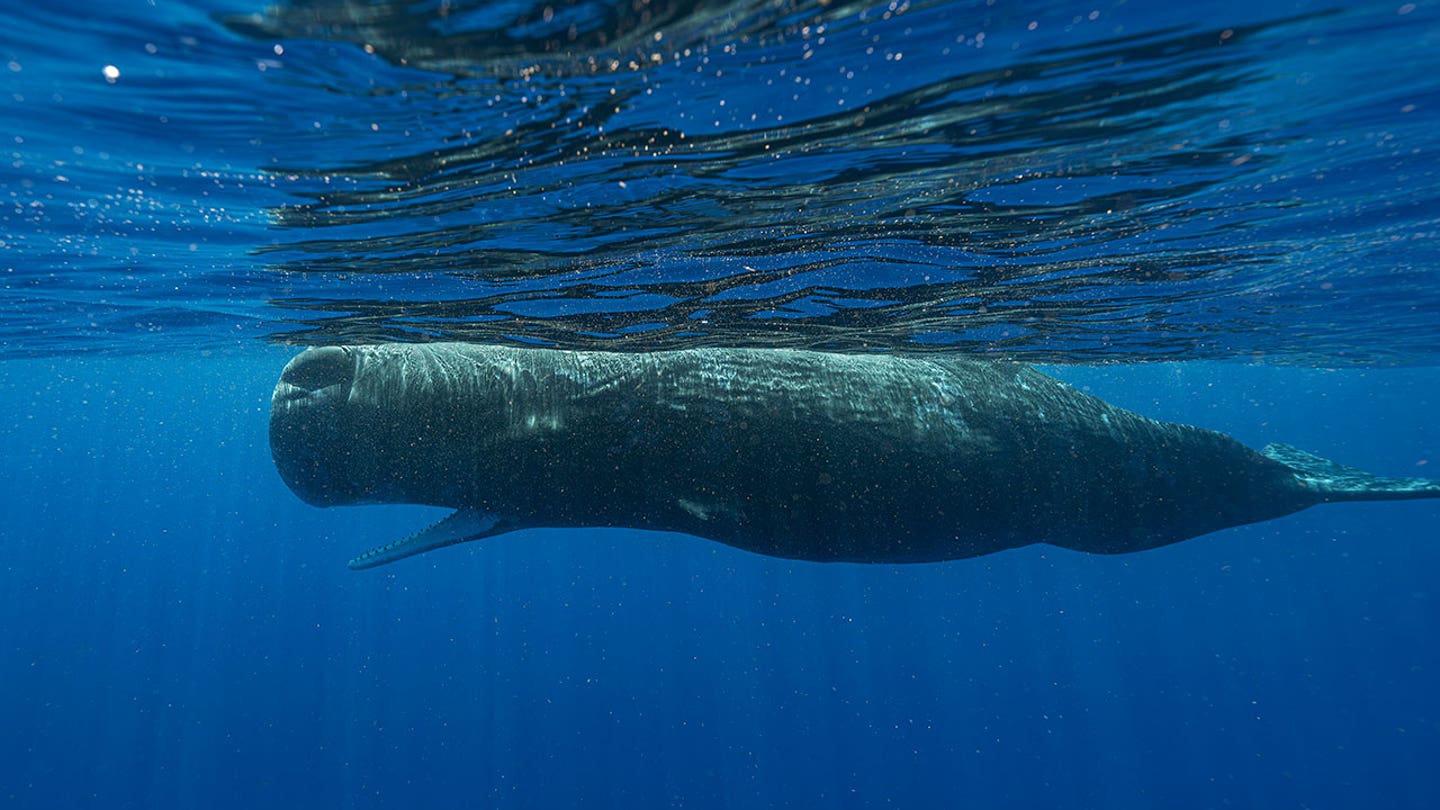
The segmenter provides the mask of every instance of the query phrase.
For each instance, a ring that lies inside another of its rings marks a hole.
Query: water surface
[[[712,344],[967,353],[1045,362],[1070,382],[1144,414],[1224,430],[1254,446],[1277,440],[1387,475],[1435,475],[1440,459],[1436,237],[1440,232],[1440,7],[1433,3],[846,2],[241,2],[137,0],[63,8],[11,0],[0,8],[0,550],[0,805],[37,808],[274,807],[1347,807],[1432,808],[1440,801],[1436,502],[1334,505],[1141,554],[1104,558],[1037,546],[975,560],[924,566],[821,565],[763,558],[691,537],[613,530],[524,532],[352,574],[345,559],[436,520],[435,510],[396,507],[317,510],[298,502],[274,473],[265,436],[270,386],[298,345],[445,338],[629,351]]]

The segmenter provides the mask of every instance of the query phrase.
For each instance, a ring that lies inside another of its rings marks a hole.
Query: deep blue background
[[[611,285],[575,301],[624,309],[655,282],[734,278],[710,249],[736,231],[775,253],[729,261],[806,270],[774,282],[780,293],[817,284],[813,306],[889,283],[929,328],[1002,350],[1011,326],[1032,330],[1041,357],[1267,357],[1273,367],[1197,363],[1064,369],[1062,376],[1143,414],[1226,430],[1254,446],[1277,440],[1384,474],[1440,476],[1436,271],[1440,5],[1377,1],[1335,9],[1304,0],[1092,4],[964,0],[851,9],[820,39],[775,25],[740,48],[719,40],[657,67],[613,76],[621,89],[643,86],[605,132],[568,132],[587,161],[541,137],[573,112],[533,87],[608,95],[607,79],[482,73],[465,80],[385,61],[340,34],[239,35],[219,21],[264,5],[240,0],[128,0],[72,6],[0,0],[0,737],[0,808],[718,807],[1431,808],[1440,804],[1435,570],[1440,567],[1440,502],[1335,505],[1137,555],[1099,558],[1040,546],[968,561],[908,567],[807,564],[762,558],[694,538],[616,531],[524,532],[353,574],[344,560],[438,517],[423,508],[310,509],[275,476],[266,441],[269,390],[290,353],[260,339],[320,325],[352,336],[379,321],[363,306],[310,310],[314,300],[448,301],[515,289],[557,292],[586,272]],[[882,127],[831,142],[801,125],[846,105],[969,76],[934,107],[896,110],[898,131],[921,133],[954,103],[974,105],[961,138],[922,149]],[[682,127],[695,137],[731,133],[704,162],[631,154],[624,136]],[[871,222],[877,211],[904,225],[910,194],[940,194],[931,225],[955,239],[927,253]],[[905,290],[924,266],[995,277],[990,321],[964,291]],[[389,188],[363,165],[395,159],[415,197],[360,197],[351,226],[317,191]],[[761,142],[782,113],[796,128],[783,160],[726,164],[736,144]],[[530,139],[436,168],[432,153],[502,135],[518,120],[539,122]],[[1102,261],[1080,287],[1022,285],[1057,255]],[[1090,218],[1066,207],[1111,191],[1154,188]],[[807,272],[808,250],[864,260]],[[1362,370],[1364,358],[1411,362],[1417,369]],[[976,146],[966,133],[995,126],[1012,135]],[[1145,262],[1204,278],[1122,272]],[[1267,31],[1220,45],[1222,31],[1260,24]],[[1355,363],[1343,373],[1284,366]],[[737,317],[734,335],[770,322]],[[1119,88],[1115,107],[1085,102]],[[536,255],[492,266],[516,247]]]
[[[0,376],[0,532],[0,804],[19,807],[163,807],[660,806],[1433,807],[1440,795],[1435,572],[1440,556],[1436,502],[1331,506],[1141,554],[1103,558],[1038,546],[969,561],[908,567],[809,564],[768,559],[689,537],[616,531],[524,532],[353,574],[344,559],[424,524],[431,510],[378,507],[317,511],[298,502],[273,472],[265,436],[269,390],[288,352],[255,350],[231,355],[7,361]],[[1063,370],[1064,377],[1146,414],[1222,428],[1255,445],[1275,438],[1384,473],[1415,474],[1440,467],[1440,381],[1433,369],[1333,372],[1223,364]]]

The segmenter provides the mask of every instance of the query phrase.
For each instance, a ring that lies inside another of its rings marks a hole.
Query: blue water
[[[764,558],[692,537],[613,530],[524,532],[351,573],[343,561],[441,515],[424,507],[309,508],[274,473],[266,437],[270,387],[300,344],[448,338],[625,351],[714,344],[972,353],[1035,361],[1074,384],[1146,415],[1223,430],[1254,446],[1277,440],[1382,474],[1440,476],[1440,301],[1435,247],[1440,228],[1440,3],[1413,3],[738,2],[406,3],[296,2],[280,6],[125,0],[78,9],[0,2],[0,549],[0,805],[19,807],[1433,807],[1440,803],[1440,660],[1434,575],[1440,563],[1438,502],[1332,505],[1138,554],[1105,558],[1037,546],[966,561],[916,566],[827,565]]]

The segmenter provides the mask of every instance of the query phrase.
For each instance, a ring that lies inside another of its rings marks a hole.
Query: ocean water
[[[969,354],[1032,362],[1083,389],[1150,416],[1223,430],[1254,446],[1277,440],[1383,474],[1440,476],[1440,50],[1440,3],[1426,2],[735,2],[183,2],[132,0],[62,9],[0,2],[0,577],[0,806],[45,808],[264,807],[1433,807],[1440,803],[1440,643],[1434,571],[1440,570],[1440,501],[1331,505],[1138,554],[1099,557],[1039,545],[966,561],[910,566],[819,564],[766,558],[688,536],[611,529],[526,531],[351,573],[344,560],[443,515],[424,507],[309,508],[275,474],[267,441],[269,394],[282,365],[303,345],[434,339],[630,351],[718,345]]]

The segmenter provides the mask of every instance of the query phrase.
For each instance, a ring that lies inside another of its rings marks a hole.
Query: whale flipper
[[[370,550],[350,560],[347,566],[354,571],[374,567],[442,547],[505,533],[516,528],[510,522],[488,513],[472,509],[460,509],[428,528],[408,537]]]
[[[1377,476],[1358,468],[1343,465],[1306,452],[1287,444],[1275,443],[1266,446],[1262,451],[1263,455],[1292,469],[1299,480],[1318,494],[1323,501],[1359,501],[1440,498],[1440,481],[1422,478],[1397,478]]]

